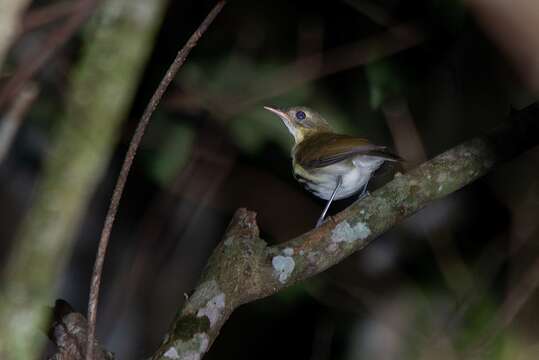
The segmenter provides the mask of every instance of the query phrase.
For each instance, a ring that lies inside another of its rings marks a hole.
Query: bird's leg
[[[370,178],[369,178],[363,187],[361,192],[359,196],[357,201],[359,201],[365,198],[369,193],[367,190],[367,187],[370,180]]]
[[[342,184],[342,177],[338,175],[336,186],[321,215],[316,224],[316,227],[318,227],[322,224],[326,214],[337,192],[341,186]]]

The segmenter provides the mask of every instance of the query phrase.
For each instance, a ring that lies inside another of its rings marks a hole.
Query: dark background
[[[501,123],[513,109],[528,105],[534,98],[519,82],[504,57],[485,36],[466,7],[456,1],[364,1],[391,20],[382,25],[350,1],[257,1],[231,0],[196,47],[157,110],[134,165],[120,209],[106,262],[98,319],[98,338],[122,360],[147,357],[158,346],[171,320],[194,285],[213,247],[218,243],[235,208],[246,207],[257,212],[262,235],[270,243],[283,242],[311,229],[324,205],[293,180],[289,155],[292,139],[278,119],[263,109],[264,105],[287,106],[304,105],[320,111],[338,131],[364,136],[376,143],[389,145],[408,160],[403,169],[385,168],[370,185],[370,192],[390,180],[395,171],[403,171]],[[268,298],[241,307],[226,324],[206,359],[395,359],[462,358],[473,352],[492,359],[534,358],[537,353],[537,298],[531,293],[521,297],[525,304],[510,325],[492,335],[492,321],[500,314],[513,286],[530,272],[537,256],[537,220],[539,212],[538,153],[534,150],[502,166],[483,179],[431,205],[376,240],[371,246],[313,279]],[[84,313],[97,242],[112,189],[132,133],[141,112],[175,54],[213,5],[214,1],[171,1],[110,165],[93,198],[78,235],[70,263],[60,280],[59,296]],[[42,92],[21,129],[8,159],[0,165],[0,237],[7,247],[30,201],[49,143],[50,130],[61,111],[68,80],[65,76],[80,54],[80,33],[37,76]],[[290,85],[281,70],[306,56],[319,55],[306,72],[338,67],[332,49],[357,43],[375,56],[380,38],[394,24],[408,24],[424,37],[418,44],[368,62]],[[29,46],[44,29],[23,36],[17,47]],[[354,199],[339,201],[331,211],[336,212],[351,203]]]

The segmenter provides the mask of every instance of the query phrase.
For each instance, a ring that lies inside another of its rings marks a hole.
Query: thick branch
[[[66,20],[65,24],[52,32],[38,49],[36,53],[29,58],[28,62],[19,67],[0,90],[0,107],[3,107],[6,103],[12,99],[26,86],[28,82],[50,59],[78,30],[92,13],[96,5],[96,0],[82,0],[75,3],[77,8],[73,15]]]
[[[237,306],[272,294],[287,286],[315,275],[338,263],[354,252],[363,248],[379,235],[405,219],[435,200],[451,194],[484,175],[497,164],[515,156],[539,143],[539,104],[535,103],[527,108],[512,114],[509,122],[487,135],[473,139],[455,147],[416,168],[405,175],[400,175],[380,189],[331,218],[320,227],[282,244],[269,247],[259,236],[254,213],[243,209],[237,211],[223,239],[214,252],[198,287],[175,320],[163,343],[151,359],[198,359],[209,349],[223,324]]]
[[[30,2],[30,0],[20,0],[16,1],[3,1],[0,7],[0,67],[3,65],[6,54],[20,26],[20,17]]]
[[[47,332],[47,334],[57,347],[57,352],[48,360],[79,360],[84,358],[85,351],[87,347],[87,339],[88,323],[85,317],[73,309],[69,303],[59,298],[55,303],[52,313],[52,320]],[[94,343],[94,352],[95,356],[94,360],[114,360],[114,355],[103,348],[96,340]]]
[[[260,239],[254,213],[240,208],[234,216],[222,242],[218,246],[210,258],[205,272],[197,288],[175,320],[161,347],[157,350],[151,359],[199,359],[207,350],[218,334],[220,329],[234,309],[242,303],[246,302],[250,289],[254,291],[250,294],[253,299],[258,297],[258,289],[264,288],[267,284],[259,284],[257,274],[261,273],[267,267],[261,260],[266,259],[267,251],[266,243]]]
[[[154,112],[159,104],[163,96],[179,70],[183,65],[191,51],[195,47],[202,36],[223,8],[226,2],[225,0],[220,0],[213,8],[177,54],[150,100],[139,122],[131,140],[115,185],[114,189],[100,237],[91,281],[88,305],[88,319],[89,323],[88,336],[88,344],[92,344],[94,341],[100,285],[104,262],[112,229],[123,193],[127,179],[137,151]],[[86,360],[93,360],[93,347],[89,347],[86,356]]]

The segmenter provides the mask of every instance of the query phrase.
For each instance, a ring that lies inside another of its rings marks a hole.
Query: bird
[[[350,197],[358,193],[360,199],[368,195],[367,188],[369,181],[376,170],[385,162],[398,162],[402,160],[399,156],[391,152],[386,146],[376,145],[364,138],[336,133],[321,114],[307,107],[299,106],[284,108],[265,106],[263,107],[280,118],[294,139],[294,144],[291,150],[292,164],[294,179],[303,184],[306,189],[317,197],[327,201],[326,205],[317,222],[316,227],[320,226],[323,222],[330,206],[333,201]]]

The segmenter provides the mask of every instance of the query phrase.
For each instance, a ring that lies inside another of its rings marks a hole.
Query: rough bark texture
[[[20,19],[24,11],[30,2],[29,0],[0,0],[0,69],[1,69],[10,46],[20,27],[21,23]]]
[[[131,140],[115,185],[99,240],[98,247],[91,280],[88,308],[88,318],[89,322],[88,335],[88,343],[93,343],[95,338],[95,328],[97,320],[97,310],[103,267],[110,237],[119,206],[131,167],[135,158],[137,151],[154,112],[159,104],[164,94],[179,70],[183,65],[191,51],[226,4],[226,0],[221,0],[211,10],[199,26],[189,38],[186,43],[178,52],[149,101],[139,121],[136,129]],[[93,347],[90,347],[86,355],[86,360],[93,360]]]
[[[0,164],[2,163],[8,154],[12,144],[28,110],[29,110],[32,104],[36,99],[39,92],[36,85],[31,85],[24,89],[14,101],[10,108],[0,119]]]
[[[70,96],[67,100],[67,112],[59,122],[54,134],[51,152],[44,165],[44,173],[37,188],[33,206],[21,226],[5,271],[3,284],[0,290],[0,359],[34,359],[40,350],[44,337],[38,332],[44,321],[43,305],[52,302],[57,280],[70,253],[73,237],[77,230],[89,200],[109,160],[116,142],[117,130],[130,106],[138,79],[153,44],[152,40],[166,0],[149,1],[143,0],[110,0],[105,2],[88,30],[81,60],[74,70]]]
[[[57,352],[48,360],[82,360],[84,357],[87,341],[88,323],[86,319],[82,314],[75,312],[71,306],[65,301],[60,299],[56,301],[55,306],[52,310],[52,321],[48,330],[48,337],[53,341],[57,348]],[[114,360],[114,355],[104,349],[96,342],[94,342],[94,360]]]
[[[270,295],[284,288],[321,272],[366,246],[380,234],[399,223],[431,202],[458,190],[487,173],[495,165],[539,144],[539,104],[535,103],[523,110],[513,113],[508,122],[488,135],[465,142],[425,163],[404,175],[400,175],[380,189],[328,220],[320,227],[287,242],[269,247],[259,236],[254,213],[242,208],[237,211],[222,241],[214,251],[198,286],[174,321],[162,344],[151,359],[199,359],[206,353],[218,334],[220,329],[235,308],[242,304]]]

